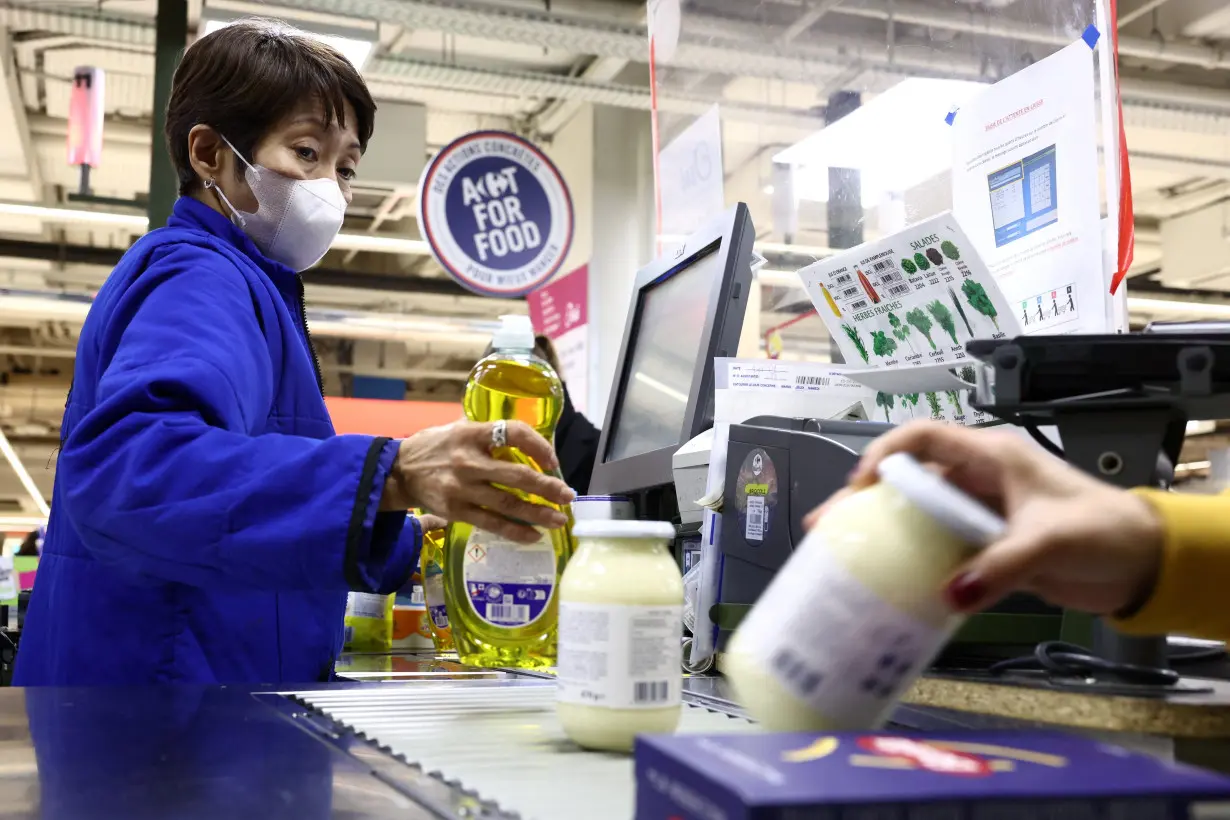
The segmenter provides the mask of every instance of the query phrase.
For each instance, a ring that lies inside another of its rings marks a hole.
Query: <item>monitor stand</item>
[[[993,349],[970,350],[994,369],[994,396],[979,395],[976,407],[1026,429],[1048,449],[1058,449],[1044,440],[1038,428],[1056,426],[1061,436],[1063,458],[1072,465],[1104,481],[1123,488],[1149,487],[1170,488],[1189,419],[1230,417],[1230,393],[1214,393],[1211,377],[1214,354],[1204,339],[1175,349],[1173,382],[1164,388],[1146,389],[1125,379],[1121,388],[1059,398],[1033,366],[1043,350],[1072,349],[1072,358],[1065,361],[1069,376],[1084,363],[1090,368],[1089,384],[1102,388],[1115,377],[1104,361],[1092,356],[1082,363],[1079,337],[1025,337],[994,344]],[[1097,656],[1114,663],[1161,669],[1168,668],[1166,636],[1132,637],[1119,633],[1101,619],[1094,619],[1091,625],[1092,649]],[[1124,343],[1141,345],[1140,337],[1123,336]],[[1230,356],[1230,340],[1226,340],[1220,352]],[[1069,613],[1065,613],[1064,633],[1069,633]],[[1032,399],[1039,392],[1047,392],[1047,400]],[[1112,673],[1101,673],[1112,683],[1118,677]],[[1123,347],[1125,355],[1131,355],[1132,347]],[[1114,344],[1100,338],[1101,345]]]

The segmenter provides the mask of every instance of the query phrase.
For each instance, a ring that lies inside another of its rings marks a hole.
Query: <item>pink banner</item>
[[[575,327],[587,324],[587,300],[588,278],[587,266],[582,266],[565,276],[558,278],[527,296],[529,313],[536,332],[555,340]]]
[[[577,410],[583,413],[588,403],[588,270],[586,265],[529,294],[527,298],[529,313],[536,332],[551,338],[560,362],[561,378],[568,384],[568,392]]]

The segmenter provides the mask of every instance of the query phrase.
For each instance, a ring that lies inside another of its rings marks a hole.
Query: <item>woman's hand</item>
[[[1152,507],[1140,497],[1093,479],[1012,433],[974,430],[922,421],[893,430],[871,443],[841,496],[876,482],[878,464],[891,453],[904,452],[939,469],[949,481],[1003,515],[1009,525],[1002,539],[974,557],[950,582],[946,593],[953,608],[967,612],[990,606],[1014,590],[1032,592],[1056,605],[1098,614],[1127,612],[1143,604],[1153,589],[1160,563],[1163,538],[1161,524]],[[823,506],[808,517],[809,528],[824,512]]]
[[[558,505],[570,503],[576,495],[563,482],[524,465],[495,459],[491,454],[494,423],[457,422],[450,425],[423,430],[402,441],[381,502],[382,509],[405,509],[414,506],[450,522],[464,522],[517,542],[533,543],[541,537],[533,525],[554,529],[566,525],[566,516],[552,508],[522,500],[512,493],[492,486],[498,484],[532,494]],[[506,423],[506,442],[548,469],[558,469],[558,462],[551,445],[526,424],[510,420]]]
[[[448,521],[442,517],[431,514],[425,513],[417,517],[418,518],[423,534],[437,530],[441,530],[447,527]]]

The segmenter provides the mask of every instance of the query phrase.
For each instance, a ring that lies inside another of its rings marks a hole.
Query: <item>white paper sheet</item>
[[[1084,41],[1079,41],[995,84],[961,108],[953,123],[953,211],[1002,289],[1025,334],[1108,333],[1108,307],[1103,258],[1097,144],[1094,52]]]

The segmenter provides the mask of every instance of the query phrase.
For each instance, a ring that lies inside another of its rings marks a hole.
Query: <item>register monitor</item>
[[[713,358],[736,355],[752,279],[754,229],[747,206],[741,202],[692,234],[675,254],[652,262],[637,274],[591,485],[591,492],[629,494],[672,485],[672,455],[680,446],[713,425]]]

